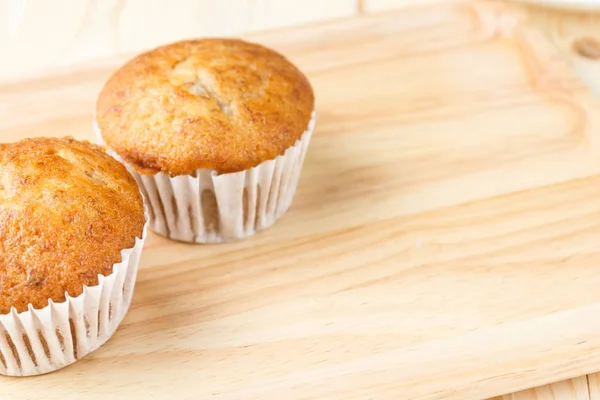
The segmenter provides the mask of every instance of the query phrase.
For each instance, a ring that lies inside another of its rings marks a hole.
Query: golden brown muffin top
[[[235,39],[203,39],[173,43],[139,55],[124,65],[108,80],[99,96],[96,108],[96,122],[105,142],[140,173],[152,174],[162,171],[172,176],[191,174],[197,169],[209,168],[221,173],[236,172],[250,168],[278,156],[295,143],[307,128],[314,106],[314,95],[310,84],[306,77],[282,55],[262,46]]]
[[[65,301],[65,292],[72,296],[81,295],[84,285],[92,286],[98,284],[97,274],[111,275],[113,264],[122,261],[121,250],[134,247],[136,237],[141,237],[145,221],[142,198],[135,181],[124,166],[108,155],[98,146],[68,138],[39,138],[24,140],[16,143],[0,144],[0,256],[0,314],[8,313],[13,305],[18,312],[26,311],[30,302],[37,310],[47,305],[50,298],[56,302]]]

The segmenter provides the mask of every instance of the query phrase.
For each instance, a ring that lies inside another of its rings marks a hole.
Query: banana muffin
[[[148,200],[152,229],[165,236],[188,242],[218,242],[242,238],[272,224],[287,210],[292,200],[314,123],[314,94],[308,79],[285,57],[263,46],[235,39],[201,39],[173,43],[139,55],[118,69],[106,83],[98,98],[95,113],[95,124],[100,139],[130,168]]]
[[[134,179],[124,166],[109,155],[100,146],[68,138],[36,138],[0,145],[0,235],[3,239],[0,246],[0,373],[11,375],[31,375],[49,372],[69,364],[98,347],[112,335],[129,307],[145,230],[145,216],[142,197]]]

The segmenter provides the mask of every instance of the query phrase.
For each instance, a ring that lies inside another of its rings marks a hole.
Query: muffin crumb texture
[[[144,215],[142,198],[133,178],[121,164],[105,153],[101,147],[69,138],[39,138],[24,140],[16,143],[0,144],[0,256],[0,314],[7,314],[13,306],[19,312],[27,311],[29,303],[36,309],[44,308],[50,300],[61,302],[66,300],[65,292],[74,297],[82,294],[84,285],[93,286],[98,284],[98,274],[107,275],[112,273],[113,264],[121,261],[121,250],[134,247],[136,237],[141,237],[144,223]]]
[[[308,126],[314,106],[314,96],[310,84],[304,75],[282,55],[262,46],[235,39],[203,39],[179,42],[158,48],[138,56],[119,69],[107,82],[99,97],[96,109],[96,122],[106,143],[139,172],[149,174],[164,172],[172,176],[192,174],[198,169],[208,168],[221,173],[235,172],[248,169],[282,154],[299,139]]]

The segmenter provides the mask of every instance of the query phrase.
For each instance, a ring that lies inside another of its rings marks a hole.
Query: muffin
[[[72,363],[99,347],[113,334],[129,308],[146,229],[143,200],[135,181],[124,166],[96,145],[67,138],[38,138],[0,145],[0,297],[0,374],[15,376],[37,375],[53,371]]]
[[[181,241],[201,243],[227,241],[243,238],[271,225],[285,213],[292,201],[314,125],[314,95],[309,81],[289,60],[274,51],[259,45],[235,39],[202,39],[173,43],[139,55],[124,65],[111,76],[99,95],[95,111],[95,128],[99,137],[132,172],[146,198],[150,214],[150,228],[161,235]]]

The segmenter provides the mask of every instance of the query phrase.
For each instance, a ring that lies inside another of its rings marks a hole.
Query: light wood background
[[[583,7],[575,9],[562,6],[549,8],[544,0],[527,0],[527,4],[522,7],[528,19],[534,26],[542,31],[559,50],[561,55],[567,60],[572,68],[596,96],[600,99],[600,2],[588,2],[587,11]],[[498,397],[492,400],[600,400],[600,373],[588,375]],[[563,4],[559,1],[554,1],[555,4]]]
[[[138,51],[183,38],[207,36],[238,36],[250,33],[354,16],[366,13],[376,13],[408,7],[417,7],[446,0],[176,0],[1,0],[0,5],[0,79],[39,73],[48,67],[64,65]],[[595,38],[600,44],[600,11],[593,13],[544,7],[545,2],[561,3],[557,0],[521,0],[534,4],[526,7],[537,25],[545,31],[569,59],[577,73],[590,82],[594,91],[600,94],[600,84],[588,76],[597,75],[597,63],[573,51],[573,42],[582,38]],[[600,8],[600,2],[589,1],[589,9]],[[593,50],[596,54],[600,53],[600,47]]]
[[[182,38],[209,36],[237,36],[254,32],[353,16],[362,13],[379,11],[431,3],[433,0],[51,0],[1,0],[0,5],[0,53],[3,61],[0,65],[0,79],[37,72],[47,66],[70,64],[75,62],[137,51]]]
[[[559,50],[561,55],[566,59],[574,70],[596,96],[600,99],[600,1],[588,1],[586,6],[575,9],[564,6],[564,2],[553,0],[560,7],[547,7],[545,0],[527,0],[528,4],[522,7],[530,22],[544,33]],[[494,400],[600,400],[600,374],[592,374],[576,378],[495,398]]]
[[[522,8],[531,24],[542,31],[559,50],[561,55],[566,59],[574,70],[596,96],[600,99],[600,1],[588,1],[585,7],[572,8],[565,5],[564,1],[552,0],[553,7],[548,7],[547,0],[523,0]],[[492,400],[600,400],[600,374],[592,374],[585,376],[579,377],[498,397]],[[515,0],[514,4],[521,4]]]
[[[600,98],[600,0],[589,1],[588,10],[550,7],[544,6],[544,0],[527,0],[532,3],[523,7],[532,23],[538,28],[542,30],[559,49],[562,55],[568,60],[575,71],[590,87],[595,94]]]
[[[497,397],[490,400],[600,400],[600,374],[592,374],[543,386]]]
[[[167,1],[127,0],[57,0],[50,2],[43,0],[0,0],[0,53],[3,61],[0,65],[0,79],[10,79],[31,74],[42,74],[47,67],[92,61],[120,54],[133,52],[185,37],[212,36],[237,36],[258,31],[277,29],[335,19],[351,17],[363,13],[378,13],[398,8],[415,7],[444,0],[233,0],[222,1],[172,0]],[[594,92],[600,95],[600,74],[594,41],[600,42],[600,14],[551,9],[536,5],[523,7],[523,11],[531,21],[549,37],[576,72]],[[593,374],[499,397],[498,400],[600,400],[600,375]]]

